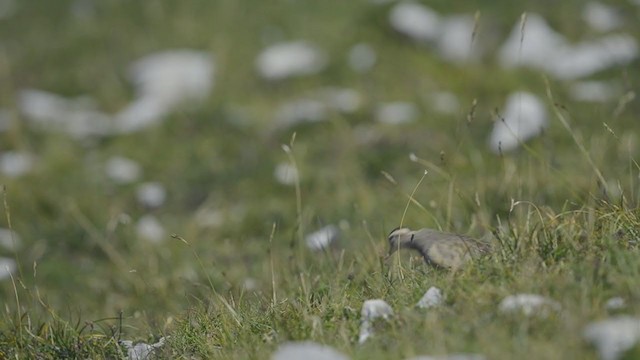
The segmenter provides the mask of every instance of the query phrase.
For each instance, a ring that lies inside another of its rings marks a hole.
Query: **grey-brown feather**
[[[399,249],[404,248],[412,249],[418,251],[428,263],[442,267],[449,268],[456,268],[462,265],[466,262],[471,259],[490,252],[490,245],[467,236],[458,234],[446,233],[431,229],[422,229],[414,231],[405,228],[393,230],[389,237],[390,249],[390,254]]]

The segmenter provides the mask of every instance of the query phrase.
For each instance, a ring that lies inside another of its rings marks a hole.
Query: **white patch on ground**
[[[434,356],[424,355],[410,358],[405,360],[485,360],[486,358],[485,356],[477,354],[473,354],[457,353],[458,354],[440,355]]]
[[[259,74],[264,78],[268,80],[280,80],[292,77],[315,74],[321,71],[326,65],[328,60],[326,54],[315,46],[305,41],[296,41],[272,45],[261,52],[256,61],[256,68]]]
[[[368,340],[373,334],[373,322],[378,319],[388,320],[394,313],[390,305],[383,300],[379,299],[375,299],[371,300],[366,300],[363,304],[361,311],[361,323],[358,342],[361,344]]]
[[[545,107],[541,100],[536,96],[530,93],[524,92],[517,92],[510,95],[506,102],[503,112],[499,114],[501,118],[496,120],[491,135],[490,133],[489,143],[491,150],[496,153],[510,151],[519,147],[520,143],[539,135],[547,125],[547,115]]]
[[[153,243],[158,243],[163,241],[166,237],[166,233],[164,228],[160,222],[155,216],[151,215],[145,215],[139,219],[136,225],[136,232],[138,237],[144,239]]]
[[[278,109],[275,116],[276,124],[281,127],[288,127],[300,123],[310,123],[324,121],[327,117],[328,108],[321,100],[307,99],[299,99],[283,103]]]
[[[377,61],[377,55],[374,49],[371,45],[364,43],[360,43],[355,45],[349,50],[348,57],[348,63],[351,69],[356,72],[360,73],[364,73],[368,72],[373,69]]]
[[[571,98],[577,101],[592,102],[606,102],[614,100],[616,97],[620,96],[620,91],[618,87],[610,83],[602,81],[582,81],[580,82],[576,82],[570,85],[569,92]]]
[[[499,51],[499,58],[502,65],[506,67],[525,66],[541,69],[545,68],[546,64],[558,49],[567,45],[567,41],[564,36],[556,32],[549,26],[544,18],[537,14],[529,13],[527,16],[523,35],[522,30],[522,24],[519,22],[515,24],[508,38]]]
[[[444,302],[444,297],[441,290],[436,287],[430,287],[419,301],[417,304],[417,307],[427,309],[440,306]]]
[[[589,42],[583,42],[572,47],[564,49],[560,49],[555,57],[547,63],[547,69],[551,74],[560,79],[575,79],[585,77],[614,66],[627,64],[638,57],[639,48],[635,38],[626,34],[614,34]]]
[[[596,347],[602,360],[617,360],[628,350],[632,348],[640,338],[640,319],[628,316],[619,316],[604,320],[590,323],[584,330],[583,335],[585,339]]]
[[[132,341],[126,340],[122,340],[118,342],[123,346],[127,349],[128,359],[131,360],[149,360],[153,358],[155,351],[164,345],[166,338],[162,337],[158,342],[153,344],[149,344],[142,342],[138,343],[134,345]]]
[[[321,122],[327,120],[332,112],[337,112],[347,114],[355,112],[361,108],[363,100],[359,92],[349,88],[326,87],[316,90],[302,98],[288,101],[279,106],[275,114],[274,119],[276,127],[283,128],[287,128],[300,123],[310,123]]]
[[[33,156],[27,153],[12,151],[0,153],[0,173],[8,177],[17,178],[27,174],[31,171],[34,165],[35,161]]]
[[[281,184],[290,186],[295,184],[299,180],[299,175],[297,170],[294,166],[289,163],[279,163],[276,167],[274,171],[274,176],[277,182]]]
[[[300,359],[309,360],[348,360],[348,357],[330,346],[320,344],[310,341],[302,341],[300,342],[288,342],[281,344],[271,357],[272,360],[302,360]]]
[[[97,110],[95,100],[87,96],[72,98],[66,98],[56,94],[40,90],[28,89],[19,92],[18,105],[19,110],[33,126],[53,131],[59,131],[80,139],[92,136],[109,135],[112,131],[112,121],[111,117]]]
[[[450,92],[443,91],[439,92],[434,92],[427,97],[432,109],[442,114],[454,115],[459,113],[460,109],[460,103],[457,96]]]
[[[401,2],[393,7],[389,14],[389,21],[393,29],[405,35],[414,40],[422,42],[428,42],[435,41],[440,34],[440,15],[428,7],[414,2]]]
[[[545,71],[559,79],[575,79],[585,77],[613,66],[627,64],[638,57],[639,50],[637,42],[632,36],[625,34],[615,34],[602,37],[592,41],[584,41],[575,45],[569,44],[565,38],[553,30],[542,17],[536,14],[528,14],[523,34],[521,22],[515,25],[509,37],[499,51],[499,58],[504,67],[527,66]]]
[[[107,162],[105,168],[106,175],[112,180],[117,183],[122,184],[132,183],[140,178],[142,174],[141,166],[136,162],[127,158],[116,156],[110,158]]]
[[[166,190],[164,186],[160,183],[156,182],[146,182],[138,186],[136,190],[136,197],[139,203],[144,206],[151,208],[155,208],[159,207],[165,203],[166,197]]]
[[[195,217],[195,221],[198,225],[202,227],[213,228],[219,227],[223,225],[225,221],[225,215],[222,211],[218,209],[214,209],[206,207],[202,207],[196,212]]]
[[[471,15],[455,15],[444,18],[441,22],[440,29],[440,34],[437,40],[438,51],[442,58],[455,63],[463,63],[478,59],[479,52],[473,50],[478,49],[478,44],[472,44],[472,38],[475,26],[475,18]]]
[[[608,310],[620,310],[626,308],[626,302],[624,298],[620,297],[615,297],[608,299],[605,303],[605,308]]]
[[[0,258],[0,281],[8,278],[13,274],[14,274],[17,269],[17,265],[15,261],[15,260],[9,258],[1,257]]]
[[[18,249],[21,245],[22,241],[19,235],[14,231],[4,228],[0,228],[0,247],[10,251],[14,251]]]
[[[248,277],[244,279],[243,285],[243,289],[246,291],[253,291],[257,289],[259,284],[257,280],[253,278],[249,277]]]
[[[604,32],[614,30],[622,26],[622,19],[621,14],[612,7],[596,1],[591,1],[586,4],[583,9],[582,16],[583,20],[593,29],[597,31]]]
[[[537,315],[544,317],[549,315],[553,311],[558,311],[562,308],[559,303],[553,300],[543,296],[535,294],[518,294],[516,295],[511,295],[504,298],[499,305],[499,311],[503,313],[520,313],[528,317],[530,316]]]
[[[396,125],[413,122],[417,119],[420,113],[418,109],[414,104],[407,102],[402,102],[399,101],[395,102],[391,102],[378,105],[375,114],[376,121],[386,124]]]
[[[317,251],[325,249],[329,247],[338,237],[340,232],[338,228],[334,225],[328,225],[310,234],[305,237],[305,242],[308,248],[312,250]]]
[[[415,41],[424,44],[434,45],[440,56],[446,60],[456,63],[464,63],[478,59],[480,54],[478,44],[471,44],[476,26],[474,16],[467,14],[459,14],[443,17],[427,6],[413,2],[401,2],[393,7],[389,14],[389,21],[393,29]]]
[[[362,97],[358,91],[350,88],[326,87],[317,91],[315,97],[319,99],[330,109],[343,113],[352,113],[357,111],[361,108],[363,101]]]
[[[155,124],[179,105],[191,101],[202,100],[209,96],[213,86],[215,69],[213,57],[209,53],[191,50],[169,50],[148,55],[134,62],[129,68],[129,76],[135,87],[136,93],[136,99],[115,116],[116,127],[119,132],[128,133],[142,129]]]

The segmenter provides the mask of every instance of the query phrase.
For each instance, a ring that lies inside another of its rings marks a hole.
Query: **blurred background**
[[[638,114],[640,7],[639,1],[335,1],[246,1],[0,0],[0,181],[4,186],[0,224],[0,293],[8,310],[16,308],[16,288],[25,307],[43,303],[60,312],[93,320],[123,314],[159,324],[210,295],[210,285],[223,294],[270,293],[269,258],[284,268],[296,266],[291,257],[301,257],[309,264],[364,258],[374,269],[377,257],[386,251],[386,235],[400,224],[408,198],[427,170],[402,223],[413,228],[430,227],[484,237],[499,226],[516,199],[563,211],[603,198],[634,204],[637,196]],[[354,267],[355,275],[369,269]]]

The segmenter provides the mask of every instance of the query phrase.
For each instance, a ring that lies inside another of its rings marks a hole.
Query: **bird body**
[[[468,236],[442,232],[425,228],[415,231],[405,228],[399,228],[392,231],[388,238],[390,246],[389,255],[400,249],[406,248],[418,251],[423,257],[427,263],[444,268],[454,269],[460,267],[472,259],[489,252],[489,244],[481,242]]]

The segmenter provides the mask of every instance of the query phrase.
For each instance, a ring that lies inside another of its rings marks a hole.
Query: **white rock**
[[[294,185],[299,179],[299,175],[297,170],[294,166],[289,163],[283,163],[279,163],[276,167],[274,171],[274,176],[277,182],[284,185]]]
[[[516,149],[520,143],[539,135],[547,125],[547,115],[545,107],[541,100],[536,96],[530,93],[524,92],[517,92],[510,95],[507,100],[503,112],[500,113],[501,119],[497,119],[494,123],[494,127],[489,139],[489,144],[492,151],[496,153],[503,152],[507,152]]]
[[[204,207],[197,211],[195,218],[196,223],[201,227],[214,228],[222,226],[225,222],[225,215],[221,210]]]
[[[22,241],[19,235],[14,231],[4,228],[0,228],[0,247],[10,251],[14,251],[18,249],[21,245]]]
[[[609,319],[591,323],[585,328],[583,335],[585,339],[596,347],[602,360],[615,360],[620,358],[624,352],[632,348],[640,338],[640,319],[634,317],[624,316],[614,317]]]
[[[435,287],[430,287],[416,305],[420,308],[427,309],[439,306],[443,303],[444,299],[442,292],[439,288]]]
[[[504,67],[527,66],[545,71],[559,79],[575,79],[587,76],[616,65],[626,64],[637,58],[639,51],[637,42],[632,36],[625,34],[617,34],[609,35],[593,41],[586,41],[573,45],[569,44],[565,38],[551,29],[543,18],[536,14],[530,14],[527,18],[523,34],[520,23],[516,24],[511,34],[499,52],[500,61]]]
[[[166,197],[166,191],[165,187],[161,184],[157,182],[148,182],[139,185],[136,190],[136,197],[139,203],[147,207],[151,208],[155,208],[160,206],[165,203]]]
[[[448,17],[441,21],[440,30],[440,34],[437,39],[438,53],[445,59],[457,63],[463,63],[478,59],[479,54],[477,40],[477,37],[472,45],[472,40],[475,24],[475,20],[473,16],[469,15],[456,15]]]
[[[302,360],[300,359],[309,360],[348,360],[348,357],[330,346],[320,344],[310,341],[304,341],[300,342],[288,342],[280,345],[276,351],[271,357],[272,360]]]
[[[428,99],[431,106],[433,110],[443,114],[447,114],[452,115],[458,114],[461,108],[460,103],[457,96],[450,92],[443,91],[430,94]]]
[[[413,357],[406,360],[485,360],[486,358],[485,356],[477,354],[453,353],[455,354],[433,356],[425,355]]]
[[[373,334],[373,321],[380,318],[387,320],[393,315],[393,310],[388,303],[380,299],[375,299],[373,300],[366,300],[363,304],[361,312],[361,323],[359,335],[359,343],[361,344],[368,340]]]
[[[247,277],[249,278],[245,278],[243,284],[243,289],[247,291],[252,291],[257,289],[259,284],[257,280],[253,278]]]
[[[620,297],[614,297],[609,299],[608,299],[605,304],[605,308],[608,310],[618,310],[622,309],[626,307],[626,302],[624,298]]]
[[[312,250],[317,251],[327,248],[338,238],[339,234],[339,229],[334,225],[328,225],[310,234],[305,237],[305,241],[308,248]]]
[[[256,66],[257,70],[262,77],[268,80],[279,80],[295,76],[309,75],[317,73],[323,69],[327,63],[327,57],[323,52],[313,45],[304,41],[296,41],[273,45],[262,51],[256,61]]]
[[[115,120],[114,127],[117,132],[126,134],[139,131],[159,123],[170,111],[169,104],[164,102],[157,98],[151,97],[142,97],[133,101],[123,109],[115,115]]]
[[[13,178],[17,178],[27,174],[32,170],[34,163],[34,157],[28,153],[20,152],[8,151],[10,152],[5,152],[0,155],[0,173],[6,176]]]
[[[620,93],[619,88],[613,85],[613,84],[601,81],[583,81],[579,82],[576,82],[570,85],[569,92],[571,98],[577,101],[594,102],[605,102],[614,100]]]
[[[374,320],[378,318],[382,318],[386,320],[390,318],[394,314],[393,310],[390,305],[381,299],[374,299],[370,300],[366,300],[363,304],[361,311],[361,319],[364,321],[370,321]]]
[[[95,101],[91,98],[86,96],[70,99],[65,98],[59,95],[40,90],[28,89],[21,91],[19,95],[18,106],[22,114],[29,120],[32,125],[48,130],[64,132],[76,138],[107,135],[113,133],[113,122],[111,117],[97,110]]]
[[[626,34],[614,34],[606,36],[594,41],[580,43],[574,46],[568,46],[557,49],[556,53],[546,61],[544,68],[551,74],[560,79],[575,79],[588,76],[616,65],[623,65],[632,61],[638,57],[639,50],[638,45],[634,37]]]
[[[15,260],[9,258],[1,257],[0,258],[0,280],[3,280],[8,278],[13,274],[14,274],[17,269],[17,265],[15,261]]]
[[[506,313],[520,313],[526,316],[539,315],[545,317],[552,311],[560,311],[560,304],[555,301],[537,294],[518,294],[516,295],[511,295],[504,298],[499,305],[499,311]]]
[[[418,108],[412,103],[397,101],[399,102],[391,102],[378,105],[375,115],[376,120],[381,123],[395,125],[407,123],[415,121],[419,114]]]
[[[540,15],[533,13],[527,15],[523,34],[521,22],[515,24],[508,38],[499,51],[499,59],[502,65],[506,67],[523,66],[528,66],[540,69],[545,69],[548,61],[555,57],[558,49],[565,47],[568,41],[560,34],[554,31]]]
[[[370,71],[375,65],[377,61],[377,55],[375,51],[371,45],[364,43],[360,43],[355,45],[349,50],[348,59],[348,63],[351,69],[356,72],[361,73],[365,73]]]
[[[596,1],[590,1],[583,7],[582,17],[587,24],[594,30],[604,32],[613,30],[622,26],[622,19],[619,13],[612,7]]]
[[[298,123],[319,122],[325,120],[328,115],[328,110],[326,104],[320,100],[310,99],[300,99],[288,102],[280,106],[275,115],[277,125],[283,127],[288,127]]]
[[[105,167],[106,175],[116,183],[125,184],[133,182],[139,179],[142,173],[140,166],[137,162],[127,158],[116,156],[110,158],[107,162]]]
[[[117,131],[124,133],[134,132],[151,126],[159,122],[176,107],[187,102],[205,99],[210,95],[214,82],[215,65],[212,55],[206,52],[182,49],[159,52],[148,55],[134,62],[129,68],[129,76],[136,89],[136,99],[115,116],[115,126]]]
[[[163,241],[166,237],[166,233],[163,226],[160,222],[155,216],[151,215],[145,215],[139,219],[136,225],[136,230],[137,236],[153,243],[158,243]]]
[[[135,87],[138,98],[152,98],[163,102],[172,107],[186,101],[196,99],[205,99],[210,93],[213,85],[214,67],[213,57],[206,52],[182,49],[158,52],[148,55],[134,62],[129,69],[129,76]]]
[[[333,111],[344,113],[352,113],[357,111],[361,108],[363,100],[361,95],[355,90],[347,88],[326,87],[314,91],[305,97],[283,103],[276,112],[275,117],[276,126],[285,128],[300,123],[311,123],[324,121],[329,118],[329,114]]]
[[[361,108],[363,100],[359,92],[353,89],[347,88],[340,88],[328,87],[319,90],[317,96],[330,109],[344,113],[352,113],[357,111]]]
[[[440,16],[433,10],[423,5],[413,2],[401,2],[393,7],[389,15],[389,21],[392,27],[397,31],[417,41],[424,42],[435,41],[440,34]]]
[[[142,342],[138,343],[134,345],[132,341],[126,340],[121,340],[120,343],[122,345],[126,348],[129,360],[148,360],[152,359],[154,354],[156,350],[163,346],[165,342],[165,337],[162,337],[157,343],[153,344],[149,344]]]

